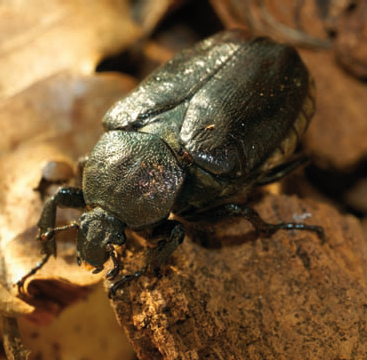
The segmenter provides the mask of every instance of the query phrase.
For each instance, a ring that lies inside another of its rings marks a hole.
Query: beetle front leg
[[[111,285],[109,295],[111,297],[115,296],[117,289],[123,286],[132,280],[140,277],[147,271],[152,271],[158,278],[160,268],[164,263],[184,240],[185,232],[184,225],[178,221],[174,220],[168,220],[154,229],[150,237],[157,240],[161,239],[156,247],[147,250],[145,254],[145,264],[143,268],[131,275],[126,275],[120,280]]]
[[[56,248],[55,235],[60,232],[64,231],[68,229],[78,227],[78,224],[74,223],[61,227],[55,227],[56,219],[56,213],[57,207],[64,207],[80,209],[84,209],[86,206],[83,196],[82,189],[66,186],[64,187],[60,187],[54,196],[47,200],[45,204],[39,221],[38,222],[38,228],[37,240],[41,241],[43,257],[41,261],[24,276],[17,283],[19,291],[22,292],[25,281],[31,276],[33,275],[45,265],[51,255],[56,256]]]
[[[54,235],[58,232],[68,229],[70,226],[59,228],[55,228],[57,207],[64,208],[84,209],[86,205],[83,197],[83,193],[81,189],[67,186],[63,187],[60,187],[54,196],[47,200],[44,206],[40,219],[37,224],[39,229],[37,237],[37,240],[42,241],[43,253],[56,256],[56,247]]]

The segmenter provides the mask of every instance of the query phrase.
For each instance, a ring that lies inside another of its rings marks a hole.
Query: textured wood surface
[[[341,215],[329,207],[291,197],[268,195],[260,202],[257,209],[268,222],[278,223],[304,217],[309,224],[323,224],[327,239],[323,245],[316,235],[308,231],[280,231],[269,239],[257,238],[250,225],[245,221],[234,223],[230,226],[217,225],[209,235],[216,244],[213,248],[204,247],[188,238],[163,268],[163,278],[158,279],[153,276],[145,276],[119,292],[113,303],[121,325],[126,329],[140,359],[317,359],[364,358],[367,354],[365,317],[367,306],[366,297],[367,293],[365,264],[367,252],[359,223],[353,217]],[[133,269],[135,264],[125,260],[126,269]]]

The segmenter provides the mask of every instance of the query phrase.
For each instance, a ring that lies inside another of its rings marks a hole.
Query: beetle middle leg
[[[16,283],[20,292],[23,292],[23,287],[26,280],[33,275],[45,265],[51,255],[56,256],[56,246],[55,235],[60,232],[64,231],[71,228],[77,228],[78,224],[74,223],[60,227],[55,227],[57,207],[63,207],[79,209],[83,209],[87,206],[84,201],[82,189],[66,186],[59,188],[55,195],[46,201],[38,225],[38,229],[37,240],[41,241],[42,247],[42,252],[44,256],[41,261]]]
[[[162,224],[154,228],[149,239],[159,240],[158,245],[151,249],[146,250],[145,257],[145,264],[140,270],[131,275],[126,275],[121,279],[111,285],[109,295],[111,297],[115,296],[117,289],[123,286],[132,280],[138,278],[148,271],[153,272],[158,278],[160,269],[163,264],[184,240],[185,232],[184,226],[181,222],[174,220],[167,220]]]

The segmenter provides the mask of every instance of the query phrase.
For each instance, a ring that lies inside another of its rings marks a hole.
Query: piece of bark
[[[326,233],[326,242],[322,243],[315,234],[309,231],[279,231],[269,239],[257,238],[251,226],[245,221],[215,225],[208,237],[214,242],[213,248],[205,248],[187,238],[162,269],[162,278],[158,279],[152,275],[144,276],[118,292],[113,302],[118,319],[127,332],[140,360],[149,359],[294,359],[360,359],[366,357],[367,351],[365,314],[367,306],[366,269],[367,252],[360,225],[354,217],[341,215],[328,206],[291,197],[268,195],[256,207],[265,220],[272,223],[286,222],[301,218],[309,224],[323,225]],[[138,269],[133,256],[123,260],[125,269]]]

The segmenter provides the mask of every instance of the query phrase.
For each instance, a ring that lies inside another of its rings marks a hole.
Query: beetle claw
[[[108,271],[106,275],[106,279],[111,280],[112,280],[117,276],[119,272],[119,268],[113,268]]]
[[[46,254],[39,263],[38,263],[25,275],[16,283],[16,285],[18,288],[19,294],[24,295],[25,293],[24,289],[24,285],[26,280],[33,275],[44,266],[47,262],[51,254]]]
[[[112,280],[113,279],[119,274],[120,270],[120,265],[115,253],[113,246],[110,243],[109,245],[109,251],[110,249],[109,255],[113,262],[113,268],[108,271],[106,275],[106,277],[108,280]]]
[[[125,275],[121,280],[117,281],[111,285],[109,291],[108,295],[109,299],[112,299],[116,297],[116,294],[117,290],[122,288],[130,282],[134,277],[131,275]]]
[[[116,297],[116,293],[118,289],[121,289],[128,285],[132,280],[136,280],[142,276],[146,271],[146,268],[144,268],[140,270],[131,275],[126,275],[122,277],[122,278],[111,285],[109,291],[108,298],[112,299]]]

